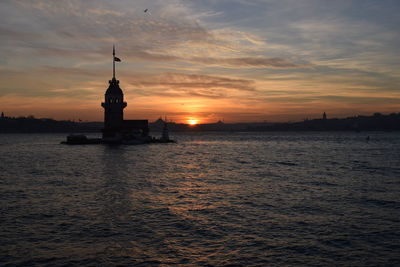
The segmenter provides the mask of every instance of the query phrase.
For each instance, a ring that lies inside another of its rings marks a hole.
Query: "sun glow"
[[[189,125],[193,126],[197,124],[198,124],[199,121],[196,119],[188,119],[187,122]]]

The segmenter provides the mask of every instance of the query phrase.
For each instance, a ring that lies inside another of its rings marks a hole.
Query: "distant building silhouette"
[[[326,112],[324,112],[323,115],[323,120],[326,120],[327,118]]]
[[[1,119],[5,118],[4,112],[2,112],[1,115]]]
[[[109,82],[109,86],[105,94],[105,101],[101,104],[104,109],[104,127],[102,131],[103,142],[118,142],[135,137],[148,137],[149,131],[148,120],[123,120],[123,109],[127,106],[127,102],[124,102],[124,95],[119,85],[119,80],[116,79],[115,74],[115,61],[121,61],[119,58],[115,57],[115,49],[113,46],[113,78]]]
[[[163,121],[162,117],[160,117],[154,122],[153,123],[153,124],[160,125],[162,125],[163,127],[164,123],[164,119]]]

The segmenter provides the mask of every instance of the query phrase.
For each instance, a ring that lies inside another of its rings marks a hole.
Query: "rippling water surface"
[[[400,133],[194,133],[189,134],[175,134],[178,144],[158,144],[134,146],[113,146],[97,145],[73,146],[59,145],[64,135],[0,135],[0,265],[83,266],[135,265],[144,266],[170,265],[251,266],[400,266]]]

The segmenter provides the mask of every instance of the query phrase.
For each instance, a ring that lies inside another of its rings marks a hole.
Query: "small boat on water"
[[[170,139],[169,136],[169,132],[167,124],[167,119],[164,120],[164,125],[161,138],[159,139],[154,139],[153,137],[153,142],[156,143],[175,143],[175,141]]]

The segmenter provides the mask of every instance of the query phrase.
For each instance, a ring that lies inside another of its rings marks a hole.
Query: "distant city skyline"
[[[298,121],[307,118],[320,118],[325,111],[329,118],[359,115],[370,115],[375,112],[389,113],[400,111],[400,52],[399,18],[400,2],[395,0],[372,1],[276,0],[223,0],[187,1],[171,0],[139,1],[123,0],[61,0],[57,1],[43,0],[28,1],[4,0],[0,2],[0,110],[8,116],[28,116],[94,121],[103,121],[103,110],[100,105],[112,74],[112,45],[116,46],[116,55],[123,62],[117,63],[116,75],[128,103],[125,113],[125,119],[148,119],[152,121],[165,116],[176,122],[191,123],[210,123],[222,120],[227,122]]]

